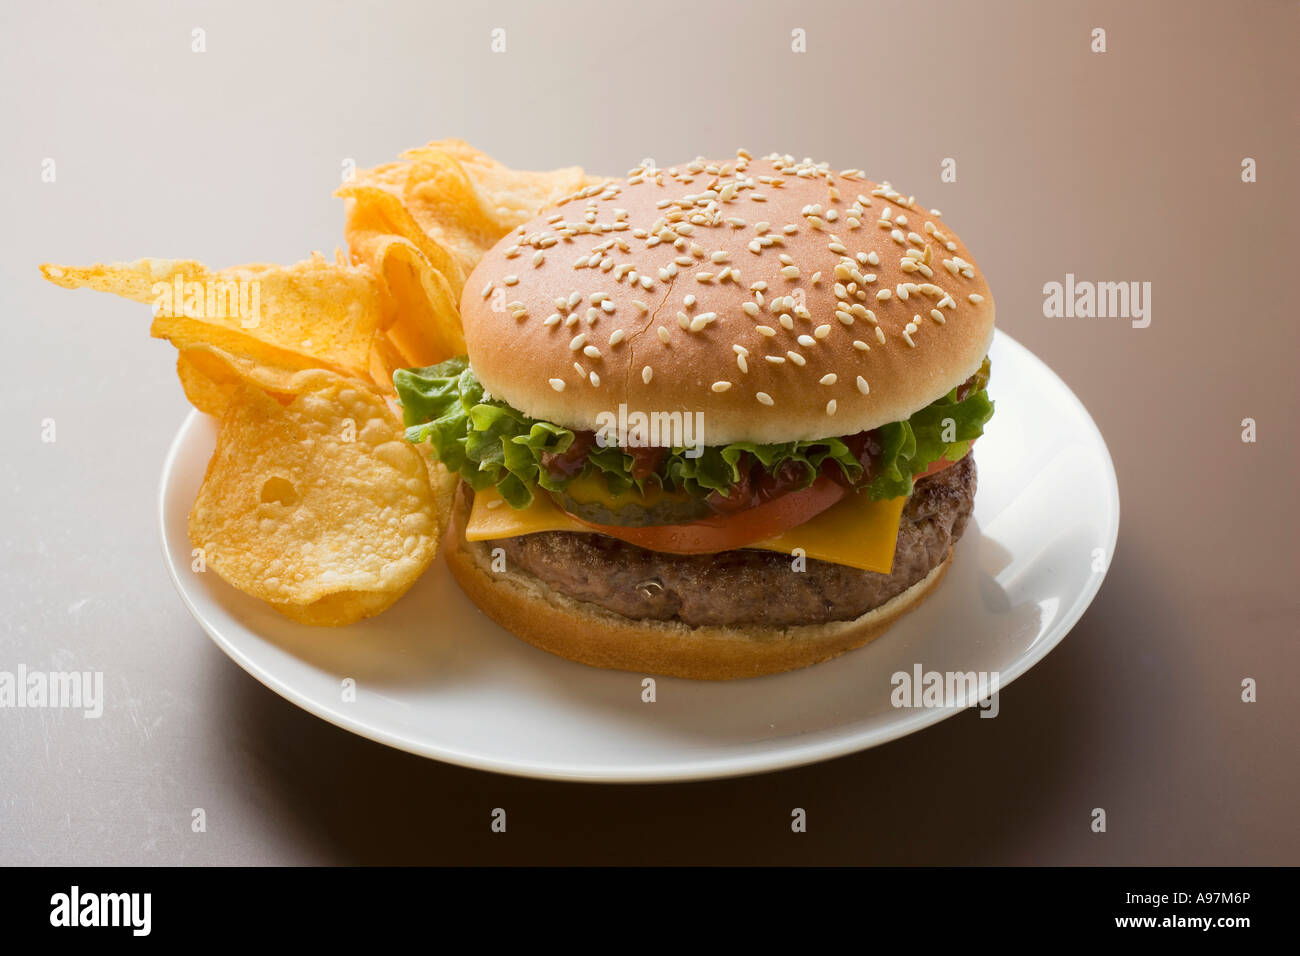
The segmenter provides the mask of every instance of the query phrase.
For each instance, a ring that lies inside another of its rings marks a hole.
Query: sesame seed
[[[798,279],[800,276],[800,271],[797,266],[789,265],[782,268],[781,273],[784,278],[791,280]]]
[[[826,386],[833,385],[837,382],[837,375],[834,373],[828,373],[819,380],[819,384]]]
[[[717,381],[712,384],[711,389],[713,392],[718,393],[724,392],[731,387],[731,382],[727,381]]]
[[[591,371],[589,377],[590,382],[593,387],[598,387],[600,384],[600,378],[596,371]]]
[[[761,403],[768,406],[774,406],[774,401],[767,393],[759,391],[761,392],[756,393],[756,399]]]
[[[493,288],[494,284],[492,281],[488,281],[484,287],[481,294],[484,299],[488,298]]]
[[[816,340],[811,336],[802,333],[797,339],[799,344],[805,347],[810,347],[816,344]]]
[[[543,324],[548,327],[552,327],[558,324],[563,319],[559,313],[553,313],[544,320]]]
[[[749,316],[754,317],[758,315],[760,311],[759,307],[756,303],[750,302],[745,302],[742,306],[743,311]]]
[[[594,345],[587,345],[583,350],[585,355],[590,358],[601,358],[601,353]]]
[[[806,359],[800,354],[793,351],[787,351],[787,357],[796,365],[801,367],[806,364]]]
[[[860,351],[869,351],[870,349],[869,345],[865,342],[861,340],[854,340],[852,344],[854,348]]]
[[[690,321],[689,326],[689,331],[694,332],[702,331],[709,323],[709,321],[703,314]]]
[[[569,345],[570,351],[576,351],[583,347],[586,341],[586,333],[580,333],[571,340]]]
[[[609,337],[608,344],[611,347],[615,346],[623,340],[625,334],[623,329],[615,329]]]
[[[676,316],[679,327],[684,330],[688,329],[690,325],[690,318],[683,312],[679,311]]]
[[[859,375],[856,380],[858,391],[864,395],[869,394],[869,387],[867,382],[863,376]]]
[[[776,333],[772,327],[764,325],[754,327],[763,337],[773,337]]]
[[[831,330],[831,326],[828,324],[824,324],[816,327],[813,332],[814,338],[819,340],[827,337]]]
[[[642,375],[643,383],[648,385],[651,381],[653,376],[653,370],[651,366],[647,365],[642,369]]]
[[[828,416],[832,416],[836,413],[837,403],[835,399],[831,399],[826,406],[826,413]]]
[[[875,333],[879,343],[884,344],[886,340],[885,338],[885,334],[882,328],[876,325],[875,329]]]
[[[877,292],[877,299],[882,301],[890,299],[892,295],[891,290],[887,289],[883,289]]]
[[[904,339],[910,347],[914,348],[916,347],[915,343],[912,339],[910,334],[908,330],[904,329],[902,335]]]
[[[659,326],[657,330],[658,336],[662,343],[666,345],[669,343],[670,339],[667,328],[663,326]]]
[[[641,312],[648,312],[648,306],[643,302],[639,300],[633,300],[632,305]]]
[[[748,369],[747,360],[745,354],[737,354],[736,358],[737,364],[742,373],[747,373]]]
[[[794,326],[794,322],[790,315],[786,314],[781,314],[779,317],[780,324],[787,330],[793,330]]]
[[[593,324],[600,318],[600,310],[594,307],[591,307],[586,310],[585,317],[588,324]]]
[[[942,313],[937,309],[932,309],[930,312],[930,317],[936,322],[942,325],[947,323]]]
[[[552,388],[557,392],[563,392],[566,383],[562,379],[556,378],[550,378],[549,382]]]
[[[707,272],[699,272],[695,277],[698,282],[705,283],[712,281],[713,277],[713,273]]]
[[[972,293],[968,295],[968,300],[972,303],[977,304],[983,301],[983,297],[976,293]]]
[[[786,360],[784,356],[772,355],[764,356],[765,360],[772,364],[784,364]]]
[[[580,378],[585,378],[586,372],[582,365],[578,362],[574,362],[573,366]]]

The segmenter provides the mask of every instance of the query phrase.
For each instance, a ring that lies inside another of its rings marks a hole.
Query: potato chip
[[[320,369],[294,376],[295,397],[283,405],[259,389],[237,385],[221,420],[216,449],[189,517],[190,538],[213,570],[238,589],[267,601],[288,616],[313,624],[349,624],[386,609],[410,587],[434,556],[441,518],[433,495],[440,481],[431,477],[419,450],[404,441],[402,427],[379,396],[354,382]]]
[[[155,315],[151,334],[169,340],[181,350],[207,345],[255,362],[284,369],[324,367],[345,375],[367,376],[372,339],[381,317],[381,299],[377,281],[368,266],[330,263],[317,254],[291,267],[255,263],[212,272],[200,262],[144,259],[131,263],[72,268],[45,264],[40,267],[47,279],[66,288],[86,287],[153,304]]]
[[[345,236],[354,261],[373,263],[379,257],[377,247],[399,237],[418,247],[434,270],[442,274],[457,303],[467,275],[459,259],[438,242],[416,221],[397,194],[375,185],[352,183],[342,187],[335,194],[345,199]]]
[[[230,397],[240,384],[259,387],[285,405],[314,381],[308,370],[267,365],[229,353],[212,345],[199,344],[178,353],[177,372],[187,397],[197,409],[219,417],[224,411]],[[380,392],[380,388],[367,380],[349,379],[360,387]]]
[[[391,237],[375,247],[374,269],[382,278],[384,316],[372,347],[371,374],[376,384],[393,393],[392,374],[396,369],[427,366],[464,353],[466,349],[457,300],[441,273],[434,269],[418,248],[403,238]]]
[[[349,212],[349,239],[365,230],[357,218],[374,214],[365,208],[366,187],[386,191],[399,199],[401,204],[428,237],[455,256],[466,276],[471,272],[483,254],[510,230],[534,217],[539,211],[604,178],[587,176],[580,167],[571,167],[545,172],[511,170],[460,140],[442,140],[403,152],[399,161],[357,172],[355,180],[338,191],[359,201]]]

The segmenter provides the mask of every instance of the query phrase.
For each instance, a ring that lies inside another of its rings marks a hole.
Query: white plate
[[[977,446],[979,481],[975,512],[944,583],[925,603],[868,646],[812,668],[770,677],[722,683],[657,677],[656,702],[642,702],[642,675],[594,669],[559,659],[518,640],[486,618],[458,589],[440,559],[390,611],[357,625],[334,630],[297,625],[208,573],[193,573],[186,520],[215,442],[215,424],[196,411],[184,422],[165,461],[160,492],[162,543],[173,581],[193,616],[232,659],[275,692],[334,725],[396,748],[460,765],[525,776],[588,781],[667,781],[723,777],[796,766],[857,751],[912,733],[975,703],[964,699],[947,708],[894,708],[891,675],[912,670],[997,672],[1002,687],[1040,661],[1080,618],[1099,588],[1117,537],[1119,510],[1117,480],[1104,442],[1083,405],[1053,372],[1021,345],[999,331],[991,349],[996,414]],[[343,679],[356,680],[356,701],[343,702]]]

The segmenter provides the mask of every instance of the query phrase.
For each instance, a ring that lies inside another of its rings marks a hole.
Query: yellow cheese
[[[901,513],[906,501],[903,497],[881,501],[871,501],[865,493],[850,495],[809,521],[782,534],[747,547],[792,554],[797,547],[809,558],[887,574],[891,571]],[[548,531],[566,531],[592,533],[594,529],[568,516],[543,492],[534,495],[533,503],[525,510],[512,509],[492,487],[476,494],[465,537],[470,541],[489,540]]]

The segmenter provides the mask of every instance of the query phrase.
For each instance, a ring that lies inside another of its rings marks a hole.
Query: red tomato
[[[845,486],[824,475],[819,477],[807,488],[782,495],[736,514],[716,516],[685,524],[638,527],[611,526],[582,522],[594,530],[649,550],[682,554],[714,553],[739,548],[774,536],[808,521],[840,500],[848,492]]]
[[[914,481],[937,473],[956,463],[942,457],[935,461],[923,472],[913,476]],[[973,448],[973,440],[970,447]]]

